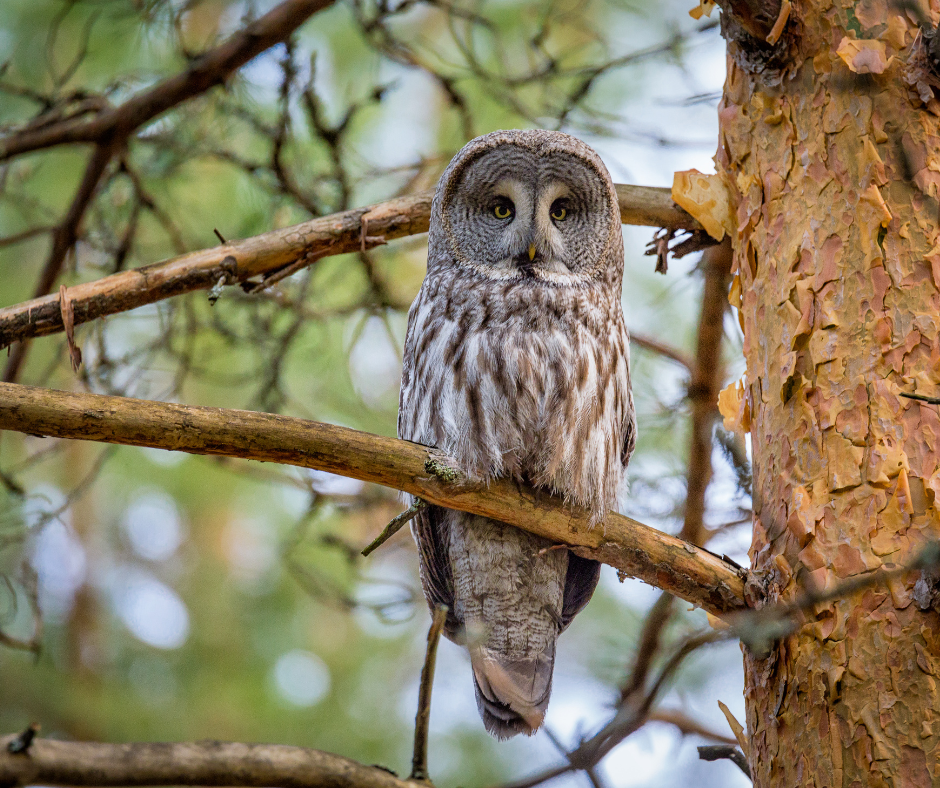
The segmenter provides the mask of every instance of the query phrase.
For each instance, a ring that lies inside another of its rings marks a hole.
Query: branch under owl
[[[703,549],[611,511],[601,525],[592,526],[589,512],[566,504],[561,498],[507,479],[478,482],[466,479],[446,458],[421,445],[328,424],[260,412],[191,406],[0,383],[0,428],[35,435],[166,449],[196,454],[230,456],[316,469],[399,489],[434,504],[495,519],[568,546],[576,555],[598,560],[702,608],[718,617],[745,609],[744,570]]]
[[[213,303],[227,286],[238,286],[251,293],[277,282],[288,269],[292,273],[325,257],[369,249],[396,239],[428,232],[433,191],[427,191],[366,207],[341,212],[239,241],[230,242],[65,289],[76,325],[196,290],[211,290]],[[621,221],[626,224],[692,231],[702,229],[696,220],[672,201],[670,189],[617,184]],[[59,294],[49,295],[0,309],[0,349],[22,340],[64,331],[63,312]]]

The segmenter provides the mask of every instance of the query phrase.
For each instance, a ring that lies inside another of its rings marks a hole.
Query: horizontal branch
[[[580,556],[601,561],[721,617],[745,607],[742,571],[707,551],[618,514],[609,513],[604,524],[591,528],[589,512],[566,505],[559,497],[503,479],[484,484],[463,479],[443,457],[421,445],[328,424],[258,412],[181,405],[120,397],[65,392],[0,382],[0,428],[38,435],[159,448],[196,454],[231,456],[317,469],[401,490],[438,505],[496,519],[568,546]]]
[[[74,321],[77,325],[195,290],[212,288],[221,280],[230,285],[270,275],[303,258],[312,262],[320,258],[373,247],[394,239],[427,232],[433,191],[426,191],[415,195],[402,197],[368,207],[349,210],[239,241],[224,244],[68,288],[68,297],[74,308]],[[700,226],[691,216],[672,202],[670,190],[663,188],[617,185],[622,221],[627,224],[696,229]],[[49,295],[0,309],[0,350],[16,341],[63,331],[59,295]]]
[[[300,747],[206,741],[195,743],[138,743],[116,744],[35,739],[25,753],[11,754],[6,747],[16,736],[0,737],[0,786],[52,785],[81,786],[279,786],[283,788],[414,788],[415,784],[398,778],[380,767],[367,766],[338,755]]]

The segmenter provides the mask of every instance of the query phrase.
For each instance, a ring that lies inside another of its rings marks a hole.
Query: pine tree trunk
[[[741,294],[754,467],[754,530],[751,559],[770,601],[795,599],[808,587],[824,589],[882,566],[903,565],[940,534],[935,498],[940,489],[940,420],[937,407],[900,397],[901,392],[940,396],[940,240],[937,229],[940,176],[940,111],[929,66],[930,20],[918,20],[914,2],[797,0],[778,44],[757,43],[724,6],[722,25],[729,40],[729,73],[720,110],[721,142],[717,162],[736,199],[734,262]],[[777,643],[768,657],[745,653],[746,694],[751,763],[755,786],[940,786],[940,623],[922,584],[914,594],[920,573],[912,572],[901,580],[816,607],[796,633]],[[937,1],[931,0],[931,18],[937,24]]]

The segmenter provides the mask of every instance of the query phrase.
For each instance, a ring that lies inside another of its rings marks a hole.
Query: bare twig
[[[693,362],[691,358],[681,351],[657,339],[637,332],[630,331],[630,340],[631,343],[657,354],[668,358],[686,368],[686,370],[691,371],[693,366]]]
[[[751,774],[749,766],[743,754],[735,746],[729,745],[708,745],[708,746],[698,746],[699,759],[706,761],[714,761],[722,759],[727,759],[732,761],[751,780]]]
[[[95,148],[68,212],[55,231],[52,248],[35,290],[34,298],[40,298],[50,292],[70,250],[76,241],[80,224],[110,161],[137,129],[173,107],[226,81],[233,72],[266,49],[289,36],[312,14],[331,4],[335,0],[287,0],[238,32],[222,44],[196,59],[187,70],[139,93],[117,108],[103,110],[89,120],[74,116],[39,127],[28,127],[0,141],[0,161],[24,153],[66,143],[95,142]],[[27,355],[29,345],[22,341],[9,356],[2,378],[9,383],[16,380]]]
[[[639,639],[632,669],[621,691],[621,703],[627,703],[630,698],[643,691],[655,657],[659,649],[665,629],[672,615],[674,598],[664,592],[651,607],[646,617]]]
[[[0,247],[14,245],[31,239],[37,236],[54,232],[56,227],[48,226],[39,226],[11,235],[0,238]]]
[[[0,646],[31,652],[37,659],[41,652],[44,627],[44,620],[39,606],[37,585],[38,581],[35,570],[28,564],[24,563],[22,569],[24,576],[22,580],[27,592],[26,596],[30,607],[33,624],[31,636],[25,640],[11,636],[0,630]]]
[[[556,734],[549,728],[545,725],[542,729],[553,745],[559,753],[567,757],[568,751]],[[593,788],[604,788],[604,783],[595,767],[588,767],[583,769]]]
[[[725,744],[732,745],[737,743],[735,738],[717,732],[711,729],[680,711],[673,709],[660,709],[652,712],[648,716],[648,720],[672,725],[684,735],[693,735],[698,736]]]
[[[940,542],[934,541],[927,543],[910,561],[903,565],[878,569],[850,578],[824,590],[807,590],[793,602],[774,605],[751,611],[737,619],[729,617],[733,624],[731,632],[756,653],[767,653],[772,643],[794,631],[803,623],[802,614],[812,610],[818,606],[841,599],[868,588],[884,585],[911,572],[940,566]]]
[[[592,526],[589,512],[565,504],[560,498],[504,478],[485,483],[468,480],[445,458],[417,444],[317,422],[258,412],[198,407],[125,398],[51,390],[13,384],[0,384],[0,428],[35,434],[168,449],[198,454],[235,456],[323,470],[399,489],[438,505],[496,519],[569,546],[578,555],[604,562],[720,616],[744,608],[743,572],[710,553],[611,511],[601,527]]]
[[[88,163],[84,174],[67,214],[54,232],[52,248],[35,289],[34,298],[39,298],[49,293],[58,277],[67,255],[77,239],[79,226],[115,151],[115,146],[109,143],[97,145]],[[28,343],[23,342],[15,347],[8,360],[3,375],[3,380],[9,382],[15,381],[28,352]],[[70,348],[74,347],[74,343],[70,341]]]
[[[413,503],[403,512],[390,521],[376,539],[360,552],[362,556],[368,556],[395,534],[406,524],[412,520],[422,509],[426,508],[427,503],[421,499],[415,499]]]
[[[417,711],[415,721],[415,728],[412,769],[409,779],[414,780],[429,781],[428,768],[428,739],[431,697],[436,660],[436,654],[439,641],[447,616],[448,610],[447,606],[438,606],[434,609],[431,627],[428,633],[426,654],[421,676]]]
[[[899,396],[909,399],[924,402],[929,404],[940,405],[940,397],[931,397],[923,395],[902,392]]]

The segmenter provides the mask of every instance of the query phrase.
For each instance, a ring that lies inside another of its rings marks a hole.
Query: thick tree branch
[[[433,191],[425,192],[319,218],[294,226],[192,253],[69,288],[68,295],[74,306],[75,325],[195,290],[212,288],[221,280],[227,284],[243,283],[254,277],[269,277],[305,257],[311,262],[326,256],[358,251],[380,245],[389,240],[427,232]],[[622,221],[627,224],[693,228],[698,226],[694,219],[672,202],[669,189],[623,185],[617,185]],[[58,295],[35,299],[0,310],[0,350],[16,341],[63,331]]]
[[[693,360],[683,352],[651,336],[634,331],[630,331],[630,337],[631,345],[636,345],[656,354],[668,358],[686,368],[687,371],[691,372],[693,367]]]
[[[417,444],[321,423],[264,413],[189,406],[110,396],[64,392],[0,382],[0,428],[30,434],[160,448],[199,454],[232,456],[318,469],[402,490],[434,504],[496,519],[567,545],[580,556],[599,560],[720,616],[745,608],[742,572],[711,553],[618,514],[609,513],[603,525],[591,527],[589,512],[568,506],[559,498],[505,479],[478,484],[463,478],[442,455]]]
[[[338,755],[299,747],[205,741],[197,743],[145,743],[113,744],[35,739],[26,753],[10,754],[6,747],[16,736],[0,737],[0,786],[50,785],[85,786],[151,786],[174,785],[201,786],[280,786],[284,788],[414,788],[414,783],[402,780],[380,767],[367,766]]]
[[[90,118],[83,115],[70,117],[60,122],[21,130],[0,141],[0,161],[28,152],[65,144],[103,142],[129,137],[134,131],[173,107],[226,81],[236,70],[273,45],[286,39],[312,15],[332,4],[335,0],[285,0],[266,14],[236,33],[219,46],[205,53],[194,61],[186,71],[168,78],[148,89],[138,93],[119,106],[105,110]]]

